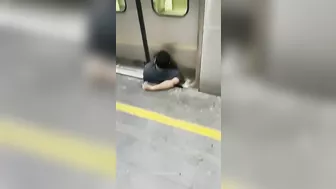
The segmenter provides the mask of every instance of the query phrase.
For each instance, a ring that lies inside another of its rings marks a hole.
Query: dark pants
[[[91,22],[89,36],[88,47],[91,52],[105,56],[109,58],[115,59],[116,51],[116,31],[115,33],[116,28],[115,24],[116,24],[114,11],[109,11],[111,12],[106,12],[105,14],[99,13],[99,16],[93,15]]]

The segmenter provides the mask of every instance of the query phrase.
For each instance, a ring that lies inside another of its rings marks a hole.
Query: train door
[[[146,57],[143,40],[145,40],[148,45],[148,49],[150,56],[159,50],[169,47],[171,53],[182,69],[187,70],[194,75],[198,64],[198,42],[200,27],[201,26],[199,17],[201,2],[204,0],[141,0],[141,12],[144,16],[139,19],[136,3],[137,0],[117,0],[117,57],[145,61]],[[141,18],[145,26],[145,38],[141,35],[140,22]],[[122,9],[118,9],[122,2]]]
[[[130,60],[138,60],[145,61],[146,59],[141,32],[139,24],[139,19],[137,11],[137,8],[135,0],[116,0],[116,44],[117,48],[116,49],[116,53],[118,58],[124,58]]]
[[[203,0],[142,0],[143,17],[145,22],[149,51],[151,55],[161,49],[169,48],[174,58],[179,65],[181,69],[184,69],[184,74],[190,76],[195,74],[196,69],[198,62],[197,58],[198,56],[198,37],[200,29],[199,15],[200,9],[200,3]],[[189,72],[185,71],[189,70]]]

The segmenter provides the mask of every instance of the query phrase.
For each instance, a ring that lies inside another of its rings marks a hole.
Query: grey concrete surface
[[[336,88],[334,82],[336,78],[335,54],[336,28],[334,24],[329,24],[333,22],[335,15],[335,1],[331,0],[299,0],[294,3],[290,0],[271,0],[266,2],[267,6],[265,6],[267,14],[260,18],[263,22],[263,30],[265,30],[262,38],[265,42],[266,49],[262,53],[267,52],[266,56],[267,62],[265,65],[265,77],[269,80],[278,85],[283,86],[304,92],[316,95],[323,95],[327,97],[336,97]]]
[[[222,176],[224,180],[235,180],[246,187],[243,188],[264,189],[296,189],[300,188],[311,189],[330,189],[336,187],[335,176],[335,161],[336,152],[334,147],[335,143],[336,105],[334,99],[323,99],[318,96],[283,88],[273,85],[266,81],[246,76],[237,69],[233,69],[228,73],[227,61],[223,66],[222,99],[222,126],[225,136],[222,141],[221,149],[222,155]],[[315,90],[320,89],[316,86]]]
[[[115,119],[115,92],[113,89],[109,90],[97,90],[88,84],[88,82],[82,77],[81,73],[84,56],[81,45],[77,45],[64,41],[54,40],[50,38],[36,37],[11,30],[0,29],[0,39],[1,43],[0,48],[0,88],[0,110],[1,114],[6,114],[35,122],[38,124],[54,127],[86,136],[99,140],[103,140],[111,144],[114,142]]]
[[[168,126],[151,121],[134,117],[125,113],[117,112],[117,136],[118,172],[117,187],[129,189],[146,188],[150,189],[163,188],[193,188],[197,189],[210,188],[220,188],[220,142],[216,141]],[[137,79],[118,75],[117,96],[118,101],[124,103],[129,104],[153,111],[175,118],[193,122],[220,130],[220,98],[200,93],[196,91],[187,89],[173,89],[169,91],[159,92],[146,92],[141,89],[141,81]]]
[[[144,120],[121,113],[117,113],[117,160],[118,164],[117,175],[117,188],[133,189],[142,188],[154,189],[158,187],[163,188],[193,188],[197,189],[208,188],[220,188],[220,142],[211,141],[211,140],[175,129],[171,127],[159,124],[152,121]]]
[[[58,164],[52,161],[42,160],[32,154],[22,153],[9,148],[1,147],[0,145],[0,189],[57,189],[61,188],[66,189],[80,188],[87,189],[111,189],[115,188],[115,181],[108,178],[103,178],[97,175],[88,173],[84,171],[73,169],[62,164]]]
[[[129,77],[117,76],[117,99],[122,102],[167,115],[174,118],[196,123],[202,125],[220,130],[220,117],[221,103],[220,97],[204,94],[191,89],[180,89],[178,88],[167,91],[155,92],[146,92],[141,89],[142,82],[141,80]]]
[[[115,143],[115,90],[106,88],[99,90],[91,86],[81,75],[81,69],[83,54],[83,44],[76,44],[51,38],[31,35],[12,29],[0,28],[0,116],[8,116],[25,120],[33,123],[39,127],[63,132],[92,141],[104,144],[114,149]],[[99,189],[114,188],[112,179],[102,178],[84,171],[78,170],[50,161],[44,160],[32,154],[23,153],[0,146],[0,188],[9,189],[43,189],[62,188],[66,189],[81,188],[95,188]]]

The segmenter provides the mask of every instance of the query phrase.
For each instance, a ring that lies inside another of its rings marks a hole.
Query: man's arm
[[[143,89],[147,91],[154,91],[167,90],[173,88],[178,84],[179,84],[180,80],[178,77],[174,77],[173,79],[169,80],[167,80],[159,84],[153,85],[149,85],[148,83],[144,83],[143,85]]]

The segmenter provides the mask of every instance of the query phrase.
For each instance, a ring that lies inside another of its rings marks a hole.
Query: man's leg
[[[112,58],[108,58],[98,54],[92,54],[91,56],[90,54],[88,61],[87,61],[84,69],[84,73],[87,78],[94,82],[99,81],[108,82],[112,84],[114,84],[116,76],[115,67],[115,62]]]
[[[167,80],[159,84],[153,85],[149,85],[149,84],[145,82],[143,85],[143,89],[147,91],[156,91],[167,90],[173,88],[180,82],[179,78],[176,77],[170,80]]]
[[[116,63],[115,60],[115,36],[113,32],[113,28],[106,28],[102,27],[100,23],[96,23],[91,31],[88,45],[89,55],[88,59],[85,66],[85,72],[89,79],[91,79],[94,81],[103,81],[107,82],[114,83],[116,75],[115,70]],[[98,22],[102,22],[102,20],[95,20]]]

